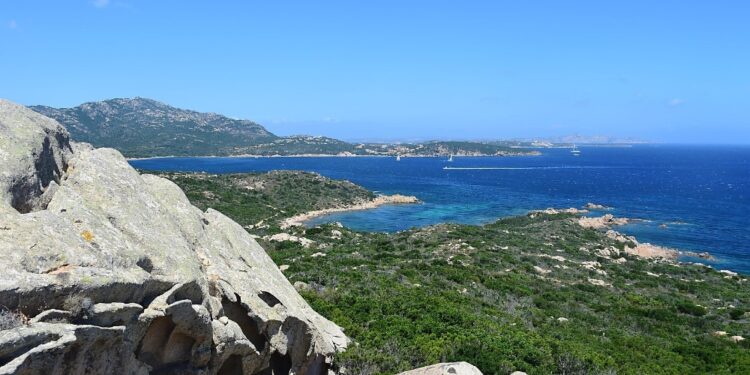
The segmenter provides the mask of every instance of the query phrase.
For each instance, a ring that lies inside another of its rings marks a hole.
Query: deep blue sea
[[[501,217],[522,214],[532,210],[550,207],[579,207],[591,202],[613,207],[612,214],[645,220],[617,228],[622,232],[636,236],[641,241],[686,250],[711,252],[717,259],[714,266],[750,274],[750,146],[681,146],[649,145],[629,147],[581,147],[581,156],[575,157],[566,149],[544,149],[542,156],[516,157],[457,157],[450,163],[444,158],[404,158],[400,161],[382,157],[226,158],[162,158],[130,161],[134,167],[149,170],[180,171],[202,171],[212,173],[254,172],[281,169],[314,171],[331,178],[346,179],[378,192],[414,195],[425,203],[417,205],[389,206],[372,210],[337,214],[319,218],[315,222],[338,221],[354,229],[376,231],[395,231],[443,222],[478,224],[491,222]],[[444,170],[444,166],[459,168],[495,168]]]

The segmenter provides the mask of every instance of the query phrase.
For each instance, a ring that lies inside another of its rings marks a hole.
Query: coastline
[[[606,236],[618,242],[625,244],[624,250],[620,252],[613,249],[602,250],[599,255],[607,258],[621,254],[626,254],[646,259],[678,262],[680,257],[697,258],[708,260],[717,260],[709,252],[703,252],[687,251],[653,244],[646,242],[639,242],[634,236],[626,235],[611,228],[627,224],[633,220],[629,218],[615,217],[610,214],[595,217],[580,216],[573,221],[582,227],[606,231]],[[284,230],[293,227],[304,226],[306,222],[314,218],[336,213],[373,209],[385,205],[412,204],[421,202],[414,196],[409,196],[398,194],[392,195],[379,195],[371,200],[341,207],[309,211],[280,221],[280,228]],[[607,210],[611,208],[590,203],[582,209],[574,208],[560,209],[548,208],[544,210],[535,210],[527,213],[533,217],[538,214],[556,214],[567,213],[577,215],[589,213],[590,209],[594,211]]]
[[[708,252],[701,252],[672,248],[653,244],[646,242],[639,242],[635,236],[627,235],[610,228],[617,226],[625,225],[636,220],[628,218],[618,218],[609,214],[597,217],[580,217],[575,221],[582,227],[602,230],[606,230],[606,236],[618,242],[625,244],[623,252],[627,254],[649,259],[659,259],[671,261],[678,261],[682,257],[703,259],[710,261],[716,261],[716,258]]]
[[[357,154],[349,155],[327,154],[309,154],[287,155],[267,155],[245,154],[237,154],[235,155],[193,155],[187,156],[173,155],[142,157],[127,157],[126,160],[148,160],[155,159],[178,158],[293,158],[298,157],[302,158],[325,157],[340,157],[344,158],[355,157],[396,157],[389,155],[355,155]]]
[[[318,217],[334,213],[365,210],[372,209],[385,205],[415,204],[421,202],[414,196],[409,196],[398,194],[392,195],[379,195],[370,200],[346,206],[319,210],[310,211],[282,220],[280,224],[281,229],[285,229],[296,226],[304,226],[305,221]]]
[[[717,259],[708,252],[700,252],[677,249],[638,241],[635,236],[626,235],[611,228],[629,223],[636,219],[618,217],[608,214],[596,217],[579,216],[573,221],[582,227],[600,230],[606,230],[606,236],[616,241],[627,245],[621,252],[614,249],[609,249],[601,251],[600,255],[607,258],[621,254],[626,254],[646,259],[678,262],[681,257],[702,259],[712,261]],[[306,222],[314,218],[336,213],[374,209],[384,205],[413,204],[421,202],[414,196],[409,196],[398,194],[392,195],[379,195],[371,200],[350,205],[339,207],[310,211],[287,218],[280,221],[280,228],[284,230],[293,227],[304,226]],[[527,213],[533,217],[539,214],[556,214],[567,213],[577,215],[587,214],[591,211],[603,211],[611,208],[590,203],[581,209],[575,208],[560,209],[548,208],[544,210],[534,210]]]
[[[423,155],[413,154],[387,155],[382,155],[374,154],[370,155],[350,154],[306,154],[284,155],[275,154],[271,155],[240,154],[234,155],[192,155],[188,156],[172,155],[141,157],[126,157],[126,161],[137,160],[145,160],[175,158],[318,158],[322,157],[341,158],[358,158],[363,157],[386,158],[393,158],[400,156],[403,158],[425,158],[448,157],[451,155],[444,154]],[[453,154],[454,157],[468,158],[471,157],[510,157],[533,156],[540,156],[542,152],[534,152],[505,154],[501,155],[491,154],[471,155]]]
[[[641,219],[636,219],[621,217],[617,217],[608,213],[600,216],[579,216],[573,220],[581,227],[599,230],[606,230],[606,236],[620,243],[625,244],[623,253],[642,258],[656,260],[679,261],[680,257],[694,258],[698,258],[710,261],[716,261],[716,258],[708,252],[701,252],[677,249],[653,244],[646,242],[639,242],[635,236],[627,235],[612,229],[613,227],[625,225]],[[565,209],[548,208],[543,210],[535,210],[528,213],[533,217],[539,214],[560,214],[564,213],[578,215],[583,215],[593,211],[605,211],[612,208],[592,203],[589,203],[581,209],[572,207]],[[602,256],[609,257],[613,252],[619,253],[611,249],[600,252]]]

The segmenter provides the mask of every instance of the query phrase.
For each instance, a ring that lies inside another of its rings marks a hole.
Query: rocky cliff
[[[72,143],[66,130],[58,123],[19,105],[0,100],[0,269],[0,309],[5,316],[17,316],[16,324],[5,324],[0,334],[0,374],[77,374],[100,373],[146,374],[326,374],[333,354],[347,345],[347,339],[340,328],[310,309],[263,250],[239,225],[211,208],[204,212],[191,205],[181,190],[169,180],[136,172],[117,151]]]

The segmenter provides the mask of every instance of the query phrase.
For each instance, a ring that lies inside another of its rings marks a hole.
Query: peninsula
[[[698,264],[699,256],[640,242],[636,238],[619,233],[617,228],[628,221],[604,212],[609,208],[592,203],[582,208],[546,209],[480,226],[443,224],[388,234],[355,231],[334,223],[311,227],[282,225],[310,210],[323,211],[372,197],[367,190],[345,181],[338,181],[302,172],[273,172],[247,175],[162,174],[182,187],[193,204],[204,209],[210,207],[225,211],[256,237],[306,300],[322,314],[342,326],[355,343],[337,357],[337,363],[351,371],[392,374],[441,361],[472,363],[484,373],[511,373],[518,370],[530,374],[571,373],[713,373],[750,371],[750,363],[746,361],[750,334],[750,290],[747,276]],[[252,186],[274,184],[273,195],[295,197],[303,205],[284,204],[263,192],[246,206],[239,203],[258,193],[243,192],[244,181],[255,181]],[[320,185],[328,186],[327,194],[319,196]]]

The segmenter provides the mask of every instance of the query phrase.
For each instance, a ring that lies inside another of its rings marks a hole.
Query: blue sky
[[[560,136],[574,134],[631,137],[667,142],[750,143],[750,2],[738,1],[217,1],[70,0],[66,1],[0,0],[0,96],[25,104],[67,106],[114,97],[146,96],[181,107],[257,120],[278,134],[322,134],[348,139],[391,139],[436,138],[487,139]]]

